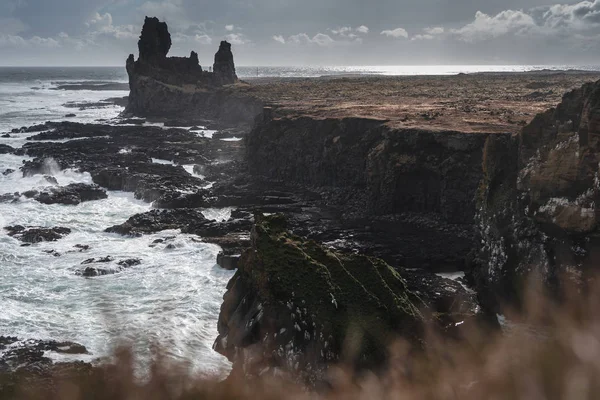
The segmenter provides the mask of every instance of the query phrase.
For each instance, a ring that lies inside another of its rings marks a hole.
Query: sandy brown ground
[[[423,128],[431,130],[452,130],[465,132],[510,133],[516,132],[537,114],[559,103],[563,94],[585,83],[600,79],[600,74],[579,72],[562,73],[550,72],[536,73],[484,74],[448,76],[408,77],[353,77],[290,79],[265,78],[248,80],[249,85],[243,84],[235,85],[236,89],[259,97],[277,109],[277,115],[297,116],[308,115],[315,117],[362,117],[388,120],[391,126],[401,128]]]

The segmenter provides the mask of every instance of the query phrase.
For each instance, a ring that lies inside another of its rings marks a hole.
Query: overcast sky
[[[548,0],[193,0],[0,0],[0,65],[123,65],[128,53],[137,53],[137,40],[145,15],[158,17],[168,23],[173,40],[171,55],[188,55],[191,50],[199,52],[201,64],[209,65],[221,39],[228,39],[232,44],[237,65],[389,65],[462,64],[527,64],[600,65],[600,0],[548,5]]]

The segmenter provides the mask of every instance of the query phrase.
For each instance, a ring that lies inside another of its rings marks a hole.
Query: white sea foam
[[[215,263],[220,247],[200,241],[196,236],[170,231],[134,238],[103,232],[107,227],[125,222],[132,215],[150,210],[150,204],[135,199],[131,193],[110,192],[107,199],[83,203],[77,206],[45,205],[23,197],[16,202],[0,203],[0,263],[2,274],[0,281],[0,333],[23,338],[70,340],[86,345],[92,354],[86,360],[109,355],[120,339],[133,346],[142,361],[146,360],[152,344],[160,344],[168,357],[188,361],[197,371],[224,374],[229,368],[229,361],[212,350],[222,296],[232,272],[221,269]],[[124,93],[76,91],[51,91],[48,83],[37,84],[41,89],[31,89],[26,85],[0,83],[0,132],[53,120],[64,120],[63,115],[72,112],[77,113],[76,122],[93,122],[98,118],[113,119],[123,108],[113,107],[83,111],[67,109],[61,105],[69,101],[96,101]],[[0,156],[0,194],[19,192],[52,186],[42,174],[24,178],[19,168],[29,158],[6,154]],[[1,228],[16,224],[49,227],[60,226],[70,228],[73,232],[57,242],[45,242],[26,247]],[[85,259],[113,256],[114,263],[126,259],[138,258],[142,262],[117,274],[93,278],[84,278],[75,274]],[[56,163],[48,159],[43,173],[55,176],[60,186],[78,182],[92,183],[90,174],[67,170],[60,171]],[[20,148],[33,133],[17,133],[8,138],[0,138],[0,143]],[[227,219],[232,210],[204,210],[212,219]],[[74,245],[90,246],[89,250],[81,252]],[[14,169],[13,173],[1,175],[7,169]],[[48,251],[55,251],[62,256],[56,257]]]

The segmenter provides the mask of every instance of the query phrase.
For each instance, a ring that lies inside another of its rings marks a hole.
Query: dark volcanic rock
[[[207,120],[216,120],[223,124],[234,125],[241,123],[251,123],[260,112],[263,106],[262,102],[251,96],[228,90],[222,86],[237,82],[233,57],[230,43],[222,42],[219,51],[215,54],[214,72],[203,71],[199,63],[198,54],[192,51],[189,57],[166,57],[171,44],[171,40],[165,23],[160,22],[155,18],[146,18],[139,44],[140,53],[137,62],[131,54],[126,63],[129,79],[130,94],[125,114],[146,117],[185,119],[189,121]]]
[[[82,383],[101,371],[94,369],[91,364],[81,362],[53,363],[51,359],[45,356],[45,352],[52,352],[60,354],[79,355],[88,354],[87,349],[78,343],[36,340],[20,341],[16,338],[0,337],[0,350],[5,350],[0,356],[0,398],[17,398],[42,391],[48,395],[56,394],[61,381],[66,375]]]
[[[85,269],[76,271],[76,274],[85,277],[93,277],[116,274],[128,268],[139,265],[142,263],[140,259],[126,259],[116,262],[110,255],[102,258],[93,258],[85,260],[80,265],[86,265]]]
[[[44,204],[53,204],[76,205],[80,204],[82,202],[104,199],[108,197],[106,191],[97,185],[93,185],[78,183],[63,187],[51,188],[41,192],[31,191],[23,193],[23,195],[29,198],[33,198],[37,201]]]
[[[138,45],[140,59],[147,61],[154,61],[166,58],[172,44],[171,37],[166,23],[158,21],[158,18],[152,18],[146,17],[144,23]]]
[[[305,373],[309,379],[317,378],[327,365],[340,359],[343,344],[351,333],[357,341],[354,362],[359,366],[372,366],[384,361],[390,340],[399,336],[418,341],[423,320],[419,310],[428,306],[410,289],[402,275],[381,260],[358,255],[329,250],[312,241],[304,240],[286,231],[286,222],[280,214],[267,217],[257,215],[251,238],[253,247],[244,252],[238,265],[239,269],[228,285],[219,319],[219,335],[214,348],[229,358],[234,364],[234,369],[251,375],[271,368]],[[448,310],[452,307],[432,295],[428,298],[436,308]],[[456,310],[456,315],[473,315],[470,307]],[[437,313],[440,322],[452,320],[448,315]],[[422,284],[421,290],[438,290],[438,287],[428,288]]]
[[[550,287],[558,290],[565,279],[582,285],[598,266],[600,245],[598,238],[599,205],[600,119],[600,81],[566,94],[557,107],[537,116],[516,137],[496,136],[488,138],[484,153],[484,177],[479,194],[479,225],[483,242],[478,262],[474,266],[471,276],[486,307],[497,311],[500,304],[520,305],[526,279],[532,273],[537,273],[542,281]]]
[[[224,252],[220,252],[217,256],[217,264],[221,267],[227,270],[234,270],[238,268],[239,261],[241,256],[238,254],[227,254]]]
[[[231,84],[237,82],[238,79],[235,71],[235,67],[233,58],[233,54],[231,51],[231,44],[226,41],[221,41],[218,51],[215,55],[213,70],[216,75],[222,84]]]
[[[10,154],[14,152],[14,148],[8,145],[0,144],[0,154]]]
[[[137,214],[128,219],[125,223],[111,227],[106,229],[106,232],[113,233],[117,233],[123,235],[137,235],[155,233],[165,230],[180,229],[195,221],[195,223],[207,223],[208,221],[200,211],[195,209],[178,209],[176,210],[153,210],[149,212],[141,214]]]
[[[137,259],[128,259],[120,261],[119,260],[118,265],[119,265],[125,268],[126,268],[139,265],[141,264],[141,260]]]
[[[47,241],[56,241],[72,232],[69,228],[59,227],[52,228],[32,227],[26,227],[19,225],[9,226],[4,228],[8,233],[8,235],[16,238],[25,243],[37,243]]]
[[[186,130],[136,126],[113,126],[64,122],[45,124],[46,131],[31,138],[36,140],[79,138],[65,143],[35,142],[27,143],[19,152],[36,158],[26,162],[22,168],[24,175],[32,175],[48,172],[48,165],[52,164],[54,169],[70,168],[90,173],[95,183],[107,189],[134,192],[137,198],[152,202],[164,196],[161,207],[170,207],[167,198],[177,198],[182,191],[191,192],[198,189],[204,181],[193,176],[180,166],[153,163],[151,157],[162,159],[170,159],[182,164],[194,164],[206,160],[204,154],[210,151],[209,140],[200,138]]]
[[[15,202],[19,201],[20,195],[21,197],[20,193],[16,192],[17,193],[12,193],[0,195],[0,203],[6,203]]]
[[[164,230],[181,229],[183,233],[187,233],[194,234],[205,237],[217,237],[226,235],[231,232],[248,231],[252,223],[248,220],[232,220],[225,222],[218,222],[206,219],[200,209],[183,209],[165,210],[154,210],[141,214],[137,214],[128,219],[125,223],[111,227],[106,229],[106,232],[135,236],[159,232]]]
[[[482,152],[487,134],[430,131],[413,129],[396,129],[379,120],[358,118],[330,119],[308,118],[273,118],[265,111],[265,117],[257,123],[246,138],[247,164],[250,173],[272,181],[300,185],[311,188],[320,194],[327,205],[343,210],[343,218],[350,224],[353,219],[357,228],[369,226],[370,235],[389,241],[388,249],[395,249],[396,254],[387,259],[411,268],[423,268],[437,271],[465,269],[470,261],[470,254],[477,241],[475,225],[476,204],[475,196],[482,178]]]

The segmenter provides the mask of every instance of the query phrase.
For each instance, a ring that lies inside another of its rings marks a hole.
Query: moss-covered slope
[[[422,323],[422,317],[419,310],[423,305],[416,295],[411,293],[399,273],[382,261],[359,255],[338,253],[324,248],[313,241],[306,241],[286,231],[285,219],[279,215],[266,216],[258,215],[252,233],[252,247],[243,254],[238,271],[230,283],[221,311],[216,349],[231,359],[236,367],[248,374],[272,367],[285,370],[301,370],[313,376],[329,363],[337,361],[341,356],[348,357],[358,365],[374,365],[383,361],[390,341],[401,335],[413,341],[418,338]]]

